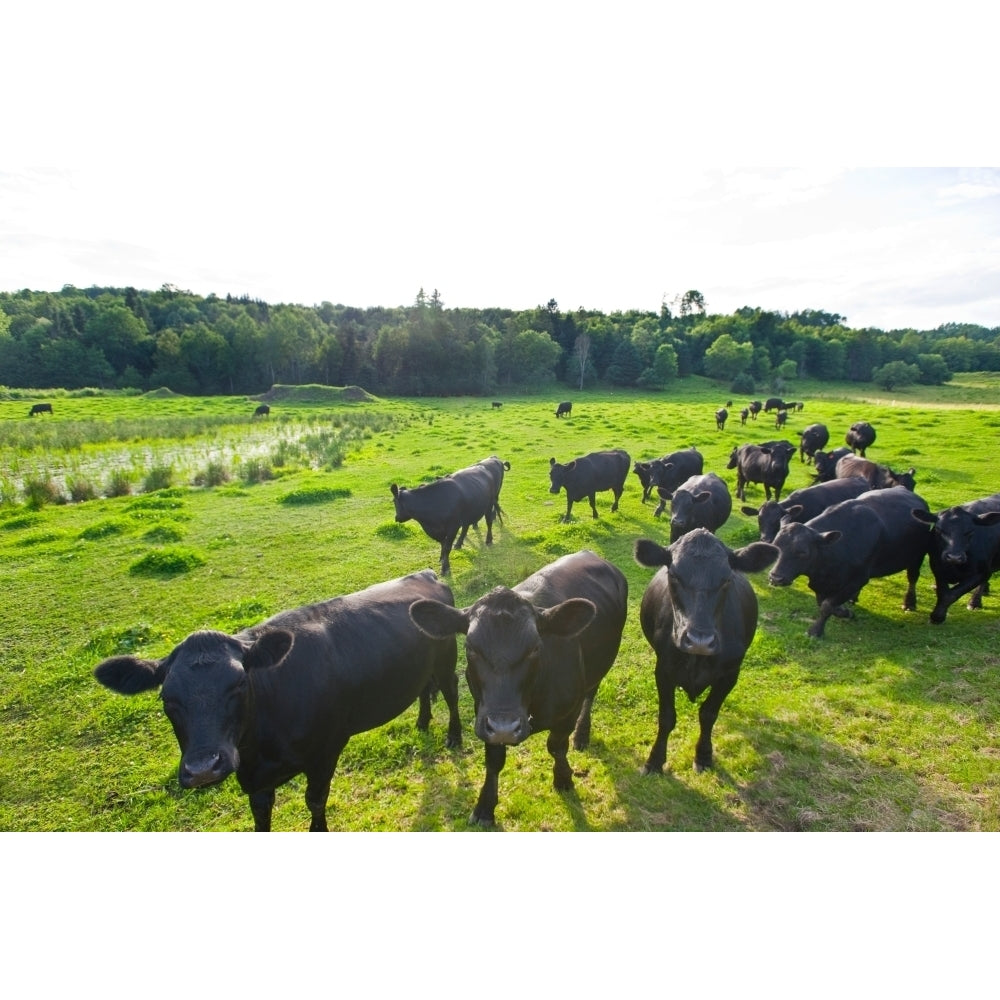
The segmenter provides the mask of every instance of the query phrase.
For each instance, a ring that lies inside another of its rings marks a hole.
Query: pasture
[[[731,394],[700,378],[685,379],[663,394],[594,392],[491,399],[359,400],[308,387],[271,398],[268,420],[251,420],[256,399],[38,394],[0,401],[0,622],[0,830],[250,830],[251,812],[233,776],[217,787],[185,792],[177,782],[178,747],[155,691],[125,698],[100,687],[90,672],[102,658],[127,651],[158,658],[199,627],[233,632],[283,610],[438,564],[438,546],[413,522],[395,524],[390,485],[416,486],[493,454],[510,463],[500,498],[505,518],[486,549],[483,524],[451,558],[450,585],[461,608],[499,584],[511,586],[562,554],[590,548],[622,569],[629,581],[629,613],[620,653],[594,701],[592,746],[570,753],[576,791],[554,792],[544,735],[511,749],[500,779],[497,830],[702,831],[1000,830],[1000,594],[987,595],[978,613],[957,602],[941,627],[929,624],[934,582],[925,562],[913,614],[902,612],[903,576],[872,581],[862,592],[854,621],[831,620],[821,641],[806,637],[816,604],[803,579],[784,589],[768,587],[766,571],[749,577],[761,606],[757,635],[714,729],[715,769],[694,772],[697,711],[681,693],[664,776],[640,775],[657,727],[653,655],[639,628],[638,605],[652,573],[632,559],[636,538],[669,542],[669,519],[656,520],[631,471],[618,512],[611,514],[611,493],[597,494],[598,520],[583,501],[564,525],[565,496],[548,493],[550,457],[562,463],[594,450],[625,448],[634,462],[693,445],[733,490],[736,475],[724,467],[735,445],[783,437],[793,441],[807,424],[825,422],[836,448],[853,421],[870,420],[879,435],[868,456],[899,471],[915,466],[917,491],[935,511],[998,491],[994,454],[1000,430],[1000,377],[977,376],[925,390],[915,387],[887,398],[844,384],[796,382],[788,393],[806,404],[779,432],[771,414],[717,431],[714,412]],[[437,700],[429,733],[415,730],[416,706],[395,721],[351,740],[333,779],[327,815],[331,830],[465,830],[483,777],[483,747],[472,731],[472,698],[460,676],[464,745],[445,749],[445,704]],[[306,830],[303,777],[277,789],[274,830]],[[718,536],[734,549],[757,539],[756,523],[735,509]],[[810,484],[811,468],[794,456],[785,492]],[[83,480],[97,487],[85,502],[55,502]],[[53,493],[26,500],[25,484],[50,482]],[[54,413],[28,420],[29,404],[51,400]],[[556,403],[572,397],[572,414],[556,420]],[[750,485],[746,502],[762,503],[763,488]],[[122,495],[103,496],[117,472]]]

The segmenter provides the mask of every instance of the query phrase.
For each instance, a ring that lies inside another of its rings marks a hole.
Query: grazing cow
[[[718,430],[723,430],[728,416],[728,411],[725,407],[718,409],[715,413],[715,418]]]
[[[789,442],[773,442],[765,445],[745,444],[733,449],[726,468],[737,470],[736,498],[745,501],[745,484],[750,483],[759,483],[764,485],[766,499],[771,499],[771,490],[774,489],[774,500],[780,500],[780,492],[789,473],[789,460],[795,449]]]
[[[829,452],[817,451],[813,454],[814,467],[816,474],[814,479],[818,482],[825,482],[833,480],[837,476],[836,471],[837,462],[846,455],[851,455],[851,449],[844,447],[840,447]]]
[[[911,513],[916,508],[928,509],[922,498],[901,487],[873,490],[837,504],[805,523],[784,522],[772,542],[781,553],[768,578],[773,586],[789,586],[798,576],[806,575],[819,607],[819,616],[809,627],[808,636],[822,637],[826,622],[831,615],[844,618],[854,617],[844,603],[854,601],[870,579],[888,576],[905,571],[909,581],[902,608],[908,612],[916,609],[916,585],[929,542],[927,529]]]
[[[929,563],[935,579],[936,603],[929,618],[933,624],[944,623],[949,607],[966,593],[973,592],[967,608],[974,610],[981,608],[981,598],[988,590],[990,576],[1000,567],[1000,492],[959,506],[950,507],[936,514],[917,508],[912,511],[912,516],[932,529],[930,533]]]
[[[741,506],[742,513],[757,518],[761,541],[772,542],[782,524],[793,521],[801,523],[810,520],[835,504],[847,499],[852,499],[872,489],[867,480],[860,476],[819,483],[793,491],[781,502],[767,500],[759,509],[748,506]]]
[[[690,477],[672,493],[659,488],[660,504],[654,512],[654,516],[659,517],[668,501],[671,505],[670,532],[671,543],[697,527],[702,527],[714,534],[728,519],[732,510],[732,500],[726,483],[714,473]]]
[[[824,424],[816,423],[807,426],[804,430],[799,433],[800,439],[799,451],[800,457],[800,462],[805,462],[807,457],[811,463],[816,452],[825,447],[829,440],[829,430]]]
[[[270,409],[267,404],[259,404],[253,413],[253,418],[264,417],[269,417]]]
[[[29,412],[29,417],[46,413],[53,414],[52,404],[47,402],[45,403],[37,403],[32,405]]]
[[[758,415],[762,408],[762,404],[760,400],[754,400],[750,402],[748,407],[750,414],[752,420],[756,421]]]
[[[558,494],[563,487],[566,491],[567,507],[565,515],[561,520],[566,523],[570,522],[573,503],[585,498],[589,499],[593,517],[598,518],[595,500],[596,492],[612,490],[615,498],[611,508],[616,513],[630,466],[630,457],[625,450],[616,449],[590,453],[566,464],[557,463],[554,457],[550,459],[550,493]]]
[[[499,409],[503,407],[503,401],[492,401],[491,406],[492,409]]]
[[[745,426],[750,412],[748,407],[743,407],[740,412],[740,418],[741,426]]]
[[[572,409],[572,401],[564,401],[559,403],[555,412],[555,417],[570,416]]]
[[[600,683],[617,657],[627,613],[628,583],[622,571],[590,551],[585,550],[555,560],[511,589],[499,586],[463,610],[435,600],[419,600],[409,609],[412,620],[430,636],[443,640],[459,632],[466,634],[466,676],[475,704],[475,732],[485,745],[485,780],[469,822],[491,826],[498,798],[498,777],[506,762],[507,747],[518,745],[533,732],[549,731],[547,748],[553,759],[553,786],[558,790],[572,790],[573,776],[566,756],[571,733],[577,750],[589,744],[592,703]]]
[[[871,489],[883,489],[901,486],[912,492],[915,488],[915,468],[911,467],[907,472],[899,473],[894,472],[888,467],[848,453],[837,460],[835,468],[835,476],[840,479],[859,475],[869,481]]]
[[[859,421],[851,425],[845,437],[846,445],[855,453],[860,452],[861,457],[865,457],[867,447],[871,446],[876,438],[876,433],[873,427],[867,422]]]
[[[788,413],[786,409],[782,409],[777,412],[775,422],[775,428],[779,429],[786,424]]]
[[[780,398],[776,397],[772,397],[767,399],[764,405],[764,412],[766,413],[772,410],[780,410],[787,409],[787,404]]]
[[[755,593],[742,573],[762,571],[776,559],[777,549],[759,541],[734,552],[705,529],[697,528],[666,548],[648,539],[638,539],[634,550],[637,563],[649,567],[660,567],[645,590],[640,604],[640,623],[645,636],[656,655],[655,677],[659,703],[657,734],[642,773],[660,774],[666,761],[667,741],[676,724],[675,691],[680,687],[693,703],[706,689],[711,689],[699,708],[700,734],[695,753],[695,769],[700,771],[713,766],[712,730],[723,702],[737,682],[742,661],[754,635],[759,611]]]
[[[394,501],[396,523],[414,518],[426,534],[441,545],[441,573],[450,573],[449,551],[462,548],[469,527],[485,517],[487,526],[486,545],[493,545],[492,525],[495,519],[502,524],[502,513],[499,503],[499,493],[502,486],[504,470],[510,470],[510,464],[492,456],[474,465],[429,483],[410,489],[392,484],[390,488]]]
[[[789,411],[801,412],[803,408],[803,403],[796,401],[787,401],[785,405]]]
[[[216,785],[233,772],[249,801],[256,831],[269,831],[276,788],[300,773],[306,776],[305,798],[313,831],[327,831],[326,806],[331,782],[339,757],[351,736],[391,722],[419,698],[418,728],[426,730],[430,720],[430,699],[436,684],[449,708],[448,747],[461,745],[456,672],[457,644],[453,637],[430,639],[410,621],[408,608],[419,598],[452,603],[452,591],[428,569],[357,592],[280,613],[234,635],[216,631],[194,631],[167,656],[156,661],[125,654],[104,660],[93,671],[98,681],[117,693],[132,694],[162,686],[161,698],[181,750],[179,781],[184,789]]]

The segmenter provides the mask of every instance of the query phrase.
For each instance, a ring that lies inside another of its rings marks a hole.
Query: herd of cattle
[[[497,587],[466,608],[456,608],[451,590],[430,568],[337,598],[287,611],[238,633],[195,631],[159,661],[128,655],[107,658],[94,669],[99,682],[122,695],[158,688],[181,750],[179,781],[187,789],[216,784],[234,772],[249,802],[256,830],[269,830],[276,787],[303,773],[312,830],[325,830],[328,793],[339,757],[351,736],[385,724],[419,699],[418,728],[428,728],[432,693],[440,690],[449,709],[448,747],[460,746],[456,634],[465,635],[466,677],[475,708],[474,732],[485,746],[485,778],[470,822],[493,825],[507,748],[546,731],[555,789],[573,788],[567,748],[588,746],[592,701],[618,654],[627,617],[628,583],[620,568],[586,549],[555,560],[511,588]],[[819,638],[830,616],[852,618],[851,606],[869,580],[906,572],[904,609],[916,610],[916,580],[927,557],[937,590],[931,622],[942,624],[952,603],[971,592],[969,608],[979,608],[992,573],[1000,566],[1000,493],[934,513],[915,491],[914,470],[899,474],[862,456],[876,438],[869,423],[852,424],[843,449],[826,453],[829,431],[819,423],[802,430],[798,447],[786,440],[740,445],[729,458],[741,514],[756,518],[761,539],[734,551],[715,536],[732,514],[733,502],[726,480],[705,468],[703,456],[693,447],[635,463],[622,448],[589,453],[564,464],[550,459],[550,493],[566,492],[568,522],[575,502],[586,499],[597,519],[596,493],[610,491],[617,510],[630,469],[642,484],[642,503],[658,492],[657,518],[670,505],[670,545],[639,538],[632,549],[638,564],[655,570],[640,600],[640,627],[657,660],[658,730],[642,773],[662,772],[679,688],[693,701],[701,697],[695,768],[713,766],[712,729],[755,634],[759,602],[745,575],[770,568],[769,583],[781,588],[804,576],[819,608],[807,634]],[[469,528],[487,521],[486,545],[493,544],[493,522],[502,523],[500,492],[510,463],[493,456],[413,489],[391,484],[396,521],[415,520],[440,547],[440,574],[449,574],[449,552],[462,546]],[[814,467],[815,483],[781,497],[794,452]],[[758,508],[745,504],[749,484],[762,485],[765,498]]]

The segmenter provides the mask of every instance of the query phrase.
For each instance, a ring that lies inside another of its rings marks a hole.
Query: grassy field
[[[821,641],[806,638],[816,602],[802,579],[786,590],[769,588],[765,572],[751,578],[761,606],[758,633],[715,728],[715,770],[693,771],[697,710],[678,693],[678,717],[664,777],[639,775],[656,730],[653,655],[638,627],[638,603],[652,573],[633,562],[636,538],[668,539],[668,524],[655,520],[632,474],[616,514],[609,494],[599,494],[597,521],[583,502],[564,525],[565,496],[548,494],[548,463],[618,446],[641,460],[694,444],[705,454],[705,468],[735,484],[724,464],[735,445],[795,434],[810,422],[827,423],[835,447],[852,421],[869,419],[879,434],[868,456],[897,470],[915,467],[918,491],[935,510],[1000,490],[992,460],[1000,427],[1000,376],[973,376],[939,387],[878,395],[868,387],[797,382],[787,394],[806,403],[780,434],[765,415],[741,428],[737,411],[720,433],[713,412],[730,394],[696,377],[663,394],[554,392],[547,396],[507,398],[499,411],[487,399],[365,400],[315,388],[276,394],[268,421],[249,419],[256,402],[245,399],[49,394],[0,401],[0,558],[5,586],[0,589],[0,830],[240,830],[253,828],[248,806],[233,777],[214,789],[184,792],[177,783],[178,748],[155,692],[124,699],[97,685],[90,671],[103,657],[128,650],[159,657],[195,628],[236,630],[282,610],[438,564],[438,548],[415,523],[394,524],[390,484],[413,486],[493,454],[512,463],[500,498],[507,517],[487,550],[476,531],[453,557],[450,584],[461,607],[496,585],[512,585],[562,554],[589,547],[618,565],[630,580],[630,610],[620,655],[597,695],[591,749],[569,754],[577,777],[575,793],[555,793],[543,736],[510,751],[501,779],[497,823],[500,830],[926,830],[1000,830],[998,597],[988,596],[980,613],[956,603],[943,626],[931,626],[932,577],[924,566],[914,615],[902,612],[903,576],[876,581],[863,590],[855,621],[831,620]],[[333,781],[328,816],[334,830],[464,830],[483,778],[483,750],[471,727],[472,703],[461,681],[464,747],[444,748],[445,705],[437,702],[429,734],[414,729],[416,710],[349,743]],[[277,790],[275,830],[307,829],[303,779]],[[756,539],[756,523],[735,511],[719,536],[733,548]],[[96,497],[76,504],[55,502],[85,481]],[[787,490],[809,484],[811,472],[795,458]],[[54,414],[26,419],[35,398],[52,400]],[[573,398],[572,417],[554,419],[559,398]],[[111,481],[126,482],[131,493],[103,497]],[[762,488],[750,486],[748,503],[763,501]]]

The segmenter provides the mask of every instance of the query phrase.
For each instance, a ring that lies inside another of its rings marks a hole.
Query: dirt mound
[[[160,398],[177,397],[181,395],[172,391],[168,388],[162,386],[154,390],[149,391],[143,394],[143,398]]]
[[[307,403],[377,402],[378,399],[359,386],[334,387],[320,384],[290,385],[274,384],[271,389],[260,395],[248,398],[258,401],[269,403],[280,401]]]

